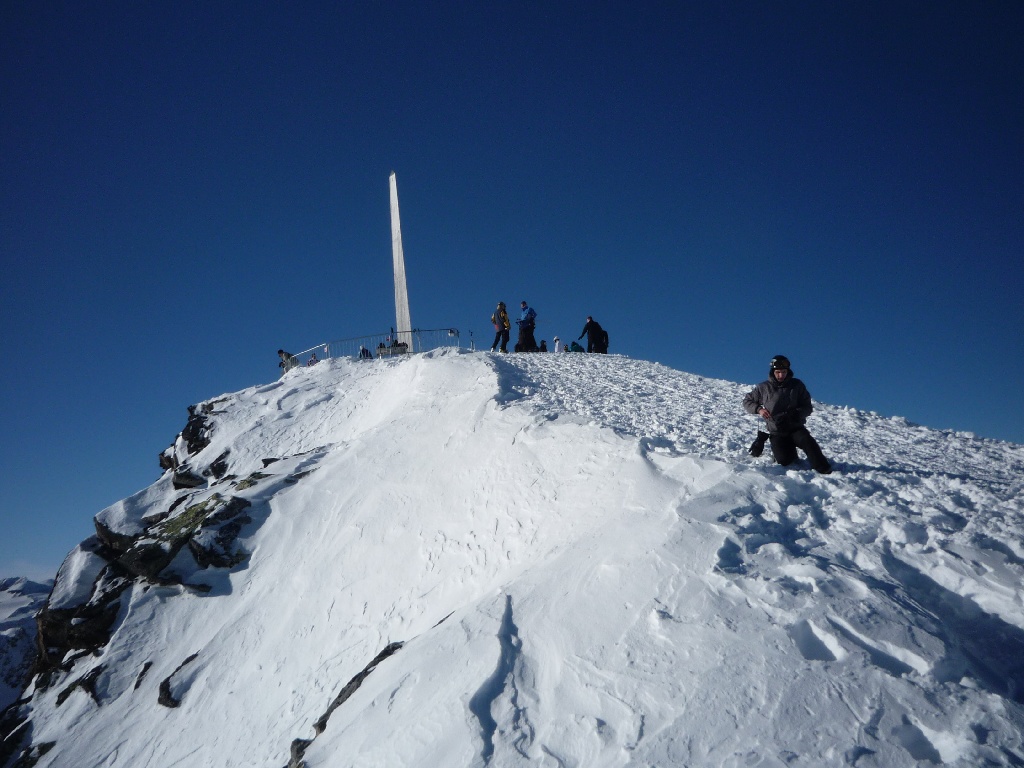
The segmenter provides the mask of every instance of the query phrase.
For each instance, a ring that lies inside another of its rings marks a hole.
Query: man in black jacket
[[[593,320],[592,316],[588,316],[584,327],[578,338],[579,341],[586,334],[588,338],[587,353],[607,353],[606,335],[599,323]]]
[[[803,450],[814,469],[823,474],[831,473],[832,467],[819,446],[804,425],[813,408],[810,395],[802,381],[793,377],[789,359],[779,354],[771,360],[768,380],[761,383],[745,396],[743,406],[749,413],[761,416],[766,421],[768,432],[766,437],[770,442],[776,463],[785,466],[797,459],[797,448]],[[765,433],[759,431],[757,440],[751,448],[752,455],[759,455]]]

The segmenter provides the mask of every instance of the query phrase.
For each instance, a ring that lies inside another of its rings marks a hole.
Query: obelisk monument
[[[396,175],[393,171],[390,176],[390,200],[392,243],[393,253],[396,318],[395,330],[399,341],[403,341],[409,344],[409,351],[413,351],[412,336],[411,332],[412,328],[406,279],[398,200]]]

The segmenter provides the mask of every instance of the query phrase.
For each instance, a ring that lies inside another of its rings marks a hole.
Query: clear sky
[[[1024,443],[1022,332],[1024,328],[1024,3],[820,2],[410,3],[5,3],[0,10],[0,329],[9,349],[1,385],[6,424],[0,444],[0,575],[45,576],[91,528],[92,515],[159,476],[157,456],[185,425],[187,405],[277,377],[277,348],[300,350],[328,340],[385,331],[394,323],[387,175],[397,171],[412,317],[416,327],[454,326],[487,347],[495,302],[528,300],[539,313],[538,338],[575,338],[590,313],[610,331],[611,350],[705,376],[756,383],[774,354],[787,354],[817,400]]]

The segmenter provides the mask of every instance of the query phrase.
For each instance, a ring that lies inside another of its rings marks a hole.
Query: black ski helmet
[[[789,359],[783,355],[776,355],[770,360],[769,378],[774,380],[774,372],[777,370],[785,370],[789,372],[784,380],[787,380],[792,377],[791,365]]]

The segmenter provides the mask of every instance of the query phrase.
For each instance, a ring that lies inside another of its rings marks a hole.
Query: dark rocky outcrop
[[[102,704],[97,694],[95,688],[96,681],[102,673],[104,669],[103,665],[99,665],[81,677],[75,680],[58,694],[56,704],[59,708],[76,689],[80,689],[86,692],[98,706]]]
[[[188,407],[189,418],[185,427],[172,444],[159,455],[159,465],[164,470],[177,470],[183,462],[178,458],[181,453],[188,457],[193,457],[209,446],[212,429],[209,416],[216,413],[215,406],[224,401],[220,399]]]
[[[236,546],[235,542],[244,526],[253,521],[244,511],[251,505],[248,501],[237,497],[232,497],[215,511],[207,516],[196,533],[188,541],[189,549],[199,566],[205,568],[210,567],[231,568],[244,562],[248,556],[247,552]]]
[[[153,662],[148,660],[143,666],[136,679],[134,686],[134,690],[137,690],[141,686],[147,675],[152,666]]]
[[[32,730],[31,722],[28,718],[29,711],[27,700],[13,703],[0,713],[0,766],[6,766],[9,760],[26,742],[30,741]]]
[[[251,500],[231,494],[254,488],[274,475],[256,471],[237,483],[228,473],[230,453],[226,450],[207,466],[196,455],[209,445],[213,424],[214,402],[189,408],[189,422],[172,446],[161,455],[161,467],[172,472],[171,483],[176,493],[158,491],[142,502],[135,502],[94,518],[96,536],[83,542],[69,557],[66,573],[63,567],[46,603],[35,615],[35,661],[30,670],[37,692],[58,687],[58,707],[80,690],[101,707],[104,692],[98,683],[105,669],[86,657],[99,654],[110,641],[125,598],[132,586],[181,585],[199,595],[212,589],[207,583],[188,583],[201,569],[238,567],[250,556],[237,540],[253,521]],[[31,767],[55,745],[32,743],[31,700],[21,700],[0,713],[0,766]],[[183,690],[181,678],[175,686],[175,676],[198,656],[192,655],[159,685],[158,701],[163,707],[180,707]],[[148,660],[136,677],[134,686],[138,690],[154,662]],[[295,484],[306,472],[280,477],[281,482]],[[86,660],[85,671],[75,667]]]
[[[229,449],[225,451],[215,459],[201,474],[205,477],[212,477],[218,480],[223,478],[226,474],[228,468],[227,459],[230,453]]]
[[[172,484],[175,489],[190,489],[202,487],[207,484],[207,478],[201,474],[193,471],[187,465],[182,465],[175,469],[172,478]]]
[[[243,563],[249,554],[236,544],[236,539],[251,519],[244,511],[251,506],[250,501],[237,497],[226,497],[216,493],[182,509],[177,501],[172,509],[177,513],[160,516],[140,534],[133,536],[117,533],[96,520],[97,538],[91,551],[106,561],[88,598],[80,605],[62,608],[44,607],[36,617],[39,658],[33,672],[50,673],[67,665],[65,658],[70,651],[93,652],[105,646],[121,607],[121,596],[137,578],[155,584],[181,584],[180,575],[163,573],[183,549],[190,552],[198,568],[220,567],[230,568]]]
[[[40,685],[45,688],[49,685],[51,673],[62,666],[69,651],[76,650],[91,652],[103,647],[109,641],[111,629],[120,609],[121,594],[132,584],[128,573],[116,563],[109,563],[99,575],[89,599],[83,604],[68,608],[52,608],[48,605],[42,609],[36,617],[38,650],[39,654],[34,672],[41,673]]]
[[[341,690],[321,717],[314,724],[314,739],[326,729],[327,723],[333,712],[352,696],[380,663],[394,654],[403,646],[403,642],[397,641],[389,644],[361,671],[350,680]],[[313,739],[294,739],[290,748],[290,760],[286,768],[305,768],[304,755],[309,746],[313,743]]]
[[[176,708],[180,706],[181,700],[175,697],[172,692],[172,684],[174,676],[198,657],[198,652],[186,658],[167,678],[160,682],[158,698],[158,703],[169,708]]]
[[[176,579],[161,576],[161,572],[168,567],[182,549],[187,545],[200,567],[232,567],[244,561],[248,554],[236,548],[234,543],[243,526],[252,520],[242,512],[251,505],[249,501],[236,497],[224,498],[217,492],[202,501],[186,507],[176,514],[164,517],[146,529],[144,535],[137,537],[117,558],[117,562],[129,572],[155,583],[176,583]]]

